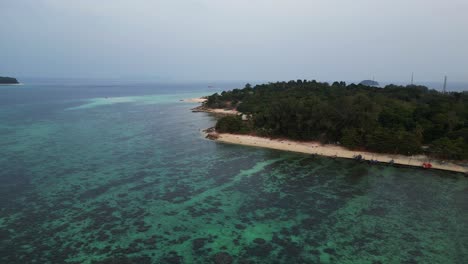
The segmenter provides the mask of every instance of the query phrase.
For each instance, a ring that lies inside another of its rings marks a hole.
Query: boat
[[[422,166],[424,169],[428,169],[432,168],[432,164],[428,162],[424,162],[422,165]]]

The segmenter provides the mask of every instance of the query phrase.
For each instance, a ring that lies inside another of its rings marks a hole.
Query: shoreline
[[[365,151],[353,151],[337,145],[323,145],[318,142],[303,142],[284,139],[273,139],[249,135],[243,135],[223,133],[217,133],[210,129],[204,132],[206,138],[215,141],[224,143],[266,148],[278,150],[294,152],[336,158],[354,159],[354,156],[360,155],[367,161],[374,160],[379,163],[383,163],[391,165],[421,168],[424,162],[431,162],[433,169],[468,174],[468,168],[449,162],[443,163],[439,160],[422,155],[409,156],[367,152]],[[393,160],[393,165],[389,162]]]
[[[362,161],[368,162],[371,160],[378,164],[384,164],[394,166],[409,167],[425,169],[422,164],[428,162],[433,166],[427,170],[432,169],[465,174],[468,175],[468,164],[459,165],[453,162],[440,160],[423,155],[406,156],[399,154],[376,153],[365,151],[358,151],[350,150],[341,146],[329,144],[322,144],[316,141],[297,141],[286,139],[275,139],[250,135],[246,135],[223,133],[217,133],[213,127],[202,131],[205,138],[215,141],[223,143],[257,147],[307,154],[325,156],[323,157],[354,159],[358,155],[362,156]],[[220,115],[239,115],[243,113],[235,110],[208,108],[201,105],[192,109],[192,112],[202,112]],[[206,98],[183,99],[182,101],[188,102],[204,102]]]
[[[199,98],[190,98],[182,99],[179,101],[190,103],[202,103],[206,101],[208,99],[201,97]]]
[[[202,105],[200,105],[196,107],[191,109],[192,112],[202,112],[214,114],[223,115],[236,115],[241,114],[239,111],[230,109],[214,108],[209,108]],[[179,100],[182,102],[189,103],[202,103],[208,100],[206,99],[208,98],[201,97],[199,98],[188,98]]]
[[[0,84],[0,86],[21,86],[25,84],[21,83],[13,83],[9,84],[3,83],[4,84]]]
[[[193,112],[202,112],[215,114],[224,115],[237,115],[241,114],[239,111],[235,110],[224,109],[216,108],[207,108],[203,106],[199,106],[192,109],[190,110]]]

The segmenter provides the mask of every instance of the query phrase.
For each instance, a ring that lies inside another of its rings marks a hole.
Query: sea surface
[[[28,83],[22,86],[0,86],[0,263],[267,263],[468,263],[468,178],[461,174],[367,165],[345,160],[336,160],[278,151],[217,143],[204,139],[200,131],[215,124],[215,116],[189,111],[198,104],[179,102],[185,99],[243,86],[235,83],[209,84],[201,83],[169,84],[51,80]]]

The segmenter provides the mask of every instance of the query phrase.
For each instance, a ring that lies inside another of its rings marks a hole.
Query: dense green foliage
[[[0,75],[0,84],[18,84],[18,82],[15,78],[7,77],[1,77]]]
[[[226,116],[219,119],[216,125],[216,130],[222,133],[237,133],[242,134],[247,133],[252,129],[250,128],[248,123],[242,121],[240,116]]]
[[[319,140],[325,143],[340,143],[348,148],[390,153],[415,154],[425,151],[430,155],[442,158],[468,159],[468,93],[441,93],[423,86],[401,86],[391,85],[381,88],[353,84],[347,85],[343,82],[336,82],[332,84],[298,80],[299,81],[281,82],[264,84],[253,87],[249,85],[242,89],[236,89],[209,96],[205,106],[215,108],[235,108],[244,113],[252,114],[253,118],[249,122],[252,132],[260,135],[305,140]],[[234,132],[238,130],[240,119],[236,121],[224,119],[219,120],[218,125],[224,131]]]

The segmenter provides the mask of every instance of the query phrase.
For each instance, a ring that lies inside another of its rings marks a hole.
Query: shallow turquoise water
[[[232,263],[351,263],[466,263],[468,256],[468,179],[461,175],[438,172],[363,165],[351,161],[314,158],[305,155],[239,146],[220,144],[203,139],[199,130],[214,125],[214,118],[204,113],[191,113],[189,109],[196,105],[179,102],[181,98],[193,97],[210,92],[201,85],[187,86],[136,85],[108,86],[84,85],[68,86],[43,84],[22,87],[20,92],[3,87],[0,91],[0,209],[0,263]]]

